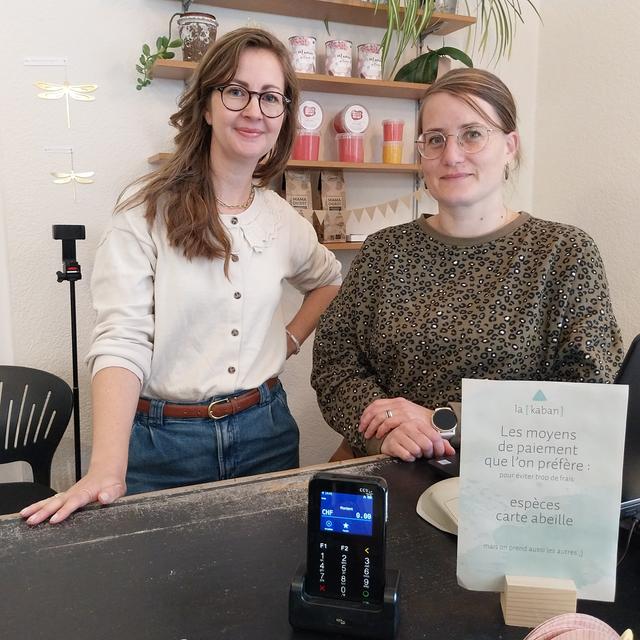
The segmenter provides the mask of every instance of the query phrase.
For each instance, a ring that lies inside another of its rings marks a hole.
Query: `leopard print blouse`
[[[611,382],[623,359],[622,341],[610,301],[606,276],[597,247],[586,233],[574,227],[539,219],[522,212],[515,221],[490,234],[474,238],[455,238],[438,233],[427,224],[427,216],[407,224],[386,228],[370,236],[353,262],[342,289],[322,317],[316,333],[311,381],[325,420],[359,452],[376,452],[375,442],[366,444],[357,430],[361,413],[376,398],[401,396],[429,408],[461,400],[461,378],[590,382]]]

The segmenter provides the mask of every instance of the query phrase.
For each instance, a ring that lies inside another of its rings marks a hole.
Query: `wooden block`
[[[575,582],[565,579],[506,575],[505,580],[505,588],[501,596],[501,603],[505,624],[514,626],[533,627],[556,615],[564,613],[575,613],[577,601]]]

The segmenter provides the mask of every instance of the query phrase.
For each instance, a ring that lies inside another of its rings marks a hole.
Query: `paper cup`
[[[368,127],[369,123],[369,115],[367,110],[364,106],[357,104],[353,104],[347,106],[338,113],[333,120],[333,126],[336,133],[364,133]]]
[[[403,137],[404,120],[398,119],[387,119],[382,121],[383,127],[383,139],[385,142],[398,141],[402,141]]]
[[[299,128],[309,131],[314,131],[320,128],[323,120],[323,114],[321,106],[316,102],[312,100],[305,100],[300,105],[298,111],[298,122]]]
[[[376,43],[364,43],[357,46],[358,58],[357,68],[359,77],[367,79],[382,79],[382,52],[381,45]]]
[[[310,131],[300,130],[297,134],[294,144],[292,155],[292,160],[318,160],[319,155],[320,137],[319,133]]]
[[[398,164],[402,164],[403,148],[403,142],[392,141],[390,142],[383,142],[383,163]]]
[[[305,73],[316,73],[316,38],[311,36],[301,36],[298,35],[289,37],[289,45],[291,53],[292,64],[295,71]]]
[[[348,77],[352,76],[352,45],[351,41],[345,40],[332,40],[325,43],[326,56],[325,61],[325,70],[328,75]]]
[[[349,133],[340,133],[336,135],[336,139],[338,147],[338,156],[340,161],[345,162],[360,163],[364,162],[364,138],[363,134]]]

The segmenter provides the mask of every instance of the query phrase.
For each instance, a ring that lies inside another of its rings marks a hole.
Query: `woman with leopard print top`
[[[623,359],[620,333],[612,310],[603,263],[592,239],[582,230],[510,210],[504,205],[502,187],[519,158],[519,137],[516,127],[516,108],[510,90],[493,74],[475,69],[450,71],[427,90],[422,104],[418,145],[426,188],[438,203],[438,215],[429,215],[410,223],[384,229],[369,237],[353,263],[340,293],[322,317],[316,333],[312,379],[324,417],[357,454],[383,453],[407,460],[453,454],[453,446],[433,429],[431,420],[435,407],[460,402],[462,378],[611,382]]]

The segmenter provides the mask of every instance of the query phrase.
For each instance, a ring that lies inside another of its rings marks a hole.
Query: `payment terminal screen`
[[[351,494],[326,491],[322,491],[320,497],[320,531],[346,534],[371,536],[373,519],[373,496],[365,494]]]

